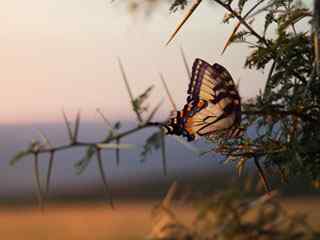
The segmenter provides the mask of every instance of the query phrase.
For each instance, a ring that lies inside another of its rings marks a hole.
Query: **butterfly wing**
[[[193,66],[192,73],[192,78],[188,90],[188,105],[192,105],[191,109],[197,108],[198,111],[188,118],[184,126],[189,132],[193,134],[195,133],[201,136],[206,136],[223,131],[228,135],[230,134],[226,130],[232,130],[231,134],[239,132],[232,129],[232,128],[239,125],[241,118],[241,106],[240,97],[230,74],[224,67],[216,63],[211,65],[200,59],[196,59]],[[207,106],[199,109],[198,104],[204,102],[207,104],[200,104]]]
[[[212,65],[200,59],[196,59],[192,68],[192,76],[189,84],[187,102],[182,111],[177,111],[177,117],[170,119],[168,126],[167,124],[168,133],[186,136],[189,140],[193,140],[196,135],[204,136],[208,136],[223,132],[228,136],[233,136],[239,132],[236,130],[241,120],[241,106],[240,97],[230,74],[224,67],[216,63]]]

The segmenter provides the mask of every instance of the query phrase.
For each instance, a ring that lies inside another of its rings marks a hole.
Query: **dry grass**
[[[75,239],[79,240],[90,239],[106,239],[110,240],[115,239],[119,240],[126,239],[143,239],[149,232],[151,228],[150,213],[155,202],[130,202],[132,203],[117,202],[116,210],[112,210],[104,204],[99,203],[93,204],[77,204],[53,205],[48,206],[44,214],[37,208],[26,207],[12,208],[0,208],[0,229],[1,239],[8,239],[13,240],[17,239],[48,240],[66,239],[71,240]],[[290,211],[304,212],[309,213],[309,220],[312,225],[320,230],[320,203],[319,199],[292,199],[283,201],[285,207]],[[193,214],[191,209],[181,208],[178,211],[178,216],[190,221]]]

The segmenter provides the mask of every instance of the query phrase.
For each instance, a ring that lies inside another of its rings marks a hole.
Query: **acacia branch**
[[[154,122],[147,122],[129,130],[109,137],[101,141],[91,142],[84,142],[78,141],[74,143],[72,143],[64,144],[53,147],[49,147],[30,149],[30,153],[34,154],[38,154],[54,152],[62,151],[68,149],[78,147],[99,147],[99,145],[107,144],[137,132],[144,129],[152,127],[156,127],[158,128],[164,125],[162,123]]]

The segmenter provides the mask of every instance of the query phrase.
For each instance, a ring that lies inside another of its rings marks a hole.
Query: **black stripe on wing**
[[[197,131],[197,134],[201,135],[199,136],[203,136],[209,134],[210,134],[211,131],[205,131],[206,128],[210,128],[210,126],[219,122],[219,121],[223,121],[227,118],[234,114],[234,107],[233,103],[228,103],[230,104],[226,105],[224,109],[222,110],[220,115],[216,117],[211,117],[215,119],[211,122],[206,124]],[[225,130],[231,127],[227,127],[220,130]],[[210,118],[210,116],[206,117],[209,118]],[[235,118],[237,117],[235,116],[234,116]],[[235,121],[234,122],[235,124]],[[234,127],[234,124],[233,125]]]
[[[213,75],[212,77],[213,70],[211,65],[203,60],[199,59],[196,59],[193,64],[192,71],[192,76],[189,84],[188,91],[189,97],[188,95],[187,101],[189,102],[193,100],[197,101],[199,99],[200,91],[202,85],[206,85],[209,89],[211,87],[214,82]],[[212,93],[208,92],[207,92],[209,96]],[[209,99],[205,99],[203,100],[207,100]]]
[[[187,102],[196,101],[200,99],[207,101],[219,102],[215,98],[223,92],[227,92],[228,96],[232,98],[240,99],[236,88],[232,78],[229,72],[221,65],[216,63],[212,65],[200,59],[195,59],[192,69],[192,76],[189,84],[188,91],[188,95]]]

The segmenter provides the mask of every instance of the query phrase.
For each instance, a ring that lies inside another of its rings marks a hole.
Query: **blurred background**
[[[125,142],[135,144],[138,148],[121,151],[121,166],[117,167],[114,152],[103,152],[108,182],[114,195],[117,210],[113,211],[107,206],[95,160],[82,175],[77,176],[74,165],[84,153],[84,149],[69,150],[58,154],[54,165],[50,195],[46,212],[42,215],[36,204],[32,162],[27,157],[13,167],[9,165],[9,161],[16,151],[27,146],[30,140],[38,138],[37,129],[42,129],[54,144],[66,143],[68,138],[61,113],[62,108],[72,120],[77,110],[81,108],[82,122],[80,129],[80,139],[89,141],[104,139],[108,129],[96,112],[97,108],[101,109],[112,123],[121,120],[126,130],[134,125],[135,116],[129,104],[129,99],[117,63],[117,57],[121,58],[134,93],[139,94],[152,84],[156,87],[150,99],[153,104],[166,97],[158,73],[163,73],[176,102],[181,107],[185,102],[188,80],[180,53],[180,46],[184,49],[190,66],[196,57],[222,64],[230,71],[236,81],[240,80],[240,94],[244,100],[253,97],[264,85],[266,74],[242,68],[248,49],[241,45],[232,45],[222,57],[221,52],[231,28],[221,23],[224,13],[221,8],[211,4],[201,6],[171,44],[166,48],[165,44],[184,12],[169,13],[168,4],[159,4],[154,12],[143,11],[131,12],[123,2],[72,0],[67,1],[57,0],[36,0],[24,1],[13,0],[1,3],[0,14],[1,85],[0,120],[0,205],[0,234],[11,239],[59,239],[66,237],[70,239],[104,239],[109,235],[119,239],[133,239],[144,235],[148,228],[148,215],[151,208],[161,198],[172,181],[176,180],[196,188],[224,189],[233,181],[240,181],[232,164],[221,164],[221,160],[212,153],[200,157],[170,137],[167,141],[168,176],[163,176],[160,152],[155,152],[142,163],[140,154],[144,141],[152,130],[148,130],[127,138]],[[295,178],[287,186],[274,179],[274,186],[281,191],[284,197],[291,196],[287,203],[294,209],[305,207],[308,212],[320,207],[318,193],[306,184],[295,184]],[[156,117],[160,121],[167,117],[171,109],[169,102],[165,101]],[[211,147],[203,141],[198,141],[193,146],[204,152]],[[319,225],[320,211],[313,211],[314,222]],[[47,167],[48,161],[45,155],[40,161],[43,170]],[[255,171],[249,164],[245,173],[256,175]],[[307,200],[311,203],[307,206],[302,203]],[[310,1],[304,1],[310,7]]]

